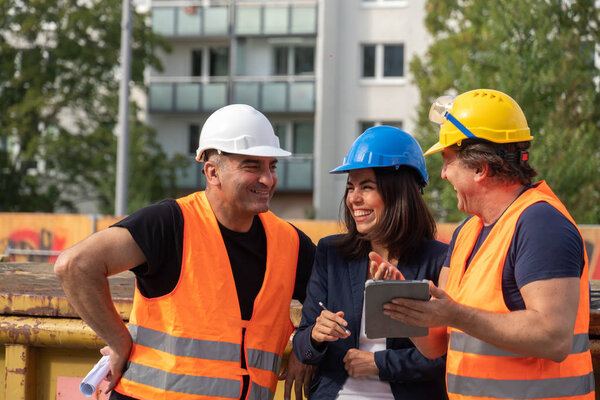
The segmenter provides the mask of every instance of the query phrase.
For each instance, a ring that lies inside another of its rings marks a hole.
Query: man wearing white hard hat
[[[292,298],[303,301],[314,257],[315,247],[306,235],[269,211],[269,203],[277,183],[276,166],[278,157],[290,156],[289,152],[282,149],[270,123],[264,115],[248,105],[234,104],[215,111],[205,122],[200,137],[197,160],[204,163],[203,172],[206,177],[206,189],[176,200],[170,199],[139,210],[111,227],[95,234],[62,253],[55,264],[55,270],[71,303],[81,316],[108,345],[102,352],[111,356],[110,399],[272,399],[276,389],[280,364],[293,327],[289,317],[289,307]],[[106,277],[129,269],[136,274],[136,288],[128,328],[113,307]],[[294,371],[289,373],[285,396],[289,396],[293,379],[297,379],[295,396],[299,396],[306,371],[294,361]]]

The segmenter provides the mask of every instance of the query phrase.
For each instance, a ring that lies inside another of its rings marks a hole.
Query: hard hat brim
[[[265,157],[287,157],[291,155],[291,152],[278,148],[270,146],[255,146],[257,147],[252,147],[248,149],[243,150],[239,150],[231,154],[238,154],[254,156]]]
[[[353,170],[359,169],[374,168],[374,166],[370,165],[366,165],[360,166],[355,164],[351,165],[346,164],[337,167],[329,171],[329,173],[334,174],[345,173],[350,171]]]
[[[426,156],[440,151],[447,147],[447,146],[441,144],[441,143],[438,142],[435,144],[427,150],[424,154]]]

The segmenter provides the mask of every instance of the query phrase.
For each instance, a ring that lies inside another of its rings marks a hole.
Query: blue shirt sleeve
[[[509,254],[510,261],[514,266],[514,277],[519,289],[527,284],[538,280],[567,277],[580,277],[583,270],[584,262],[583,242],[578,230],[563,214],[546,202],[541,202],[532,205],[523,212],[519,219]]]

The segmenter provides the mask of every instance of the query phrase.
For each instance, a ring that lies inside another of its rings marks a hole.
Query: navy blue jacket
[[[302,309],[302,320],[293,340],[293,350],[301,362],[320,366],[310,388],[310,399],[335,399],[349,375],[344,368],[343,357],[350,348],[358,348],[358,335],[360,328],[363,307],[364,287],[367,274],[368,262],[367,256],[356,260],[347,260],[342,258],[333,243],[339,235],[324,237],[318,243],[313,270],[307,289],[307,296]],[[375,352],[375,361],[379,369],[380,380],[389,382],[395,399],[426,399],[431,400],[446,399],[445,378],[445,358],[429,360],[419,352],[408,338],[386,338],[386,350]],[[424,245],[420,254],[415,255],[409,264],[398,266],[406,280],[430,279],[437,284],[439,273],[445,257],[448,245],[431,239]],[[332,342],[326,342],[322,348],[317,349],[311,343],[311,333],[316,319],[321,313],[318,301],[323,302],[331,312],[343,311],[351,334],[348,338]]]

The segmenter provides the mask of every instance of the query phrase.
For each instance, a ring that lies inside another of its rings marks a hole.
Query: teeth
[[[355,217],[359,217],[366,216],[372,213],[372,210],[354,210],[353,214]]]
[[[262,191],[252,190],[251,188],[251,192],[261,195],[266,195],[270,193],[267,191]]]

